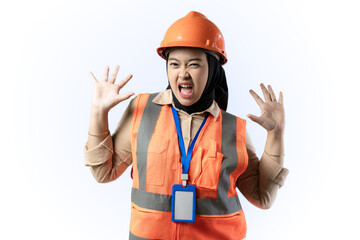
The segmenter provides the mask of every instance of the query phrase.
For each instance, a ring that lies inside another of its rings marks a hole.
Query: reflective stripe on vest
[[[159,239],[154,239],[144,238],[136,236],[130,232],[129,236],[129,240],[157,240]]]
[[[152,99],[153,100],[157,94],[151,94],[148,99],[142,117],[137,137],[137,142],[139,143],[136,150],[137,160],[137,168],[139,173],[140,171],[139,178],[139,190],[145,191],[146,176],[147,162],[147,151],[152,135],[152,133],[155,127],[157,120],[159,114],[161,109],[161,106],[152,103]]]
[[[196,214],[205,215],[222,215],[231,214],[239,211],[242,209],[237,195],[228,198],[228,192],[230,187],[230,174],[237,168],[233,161],[238,161],[236,145],[236,130],[237,124],[236,117],[225,112],[226,111],[221,111],[222,119],[222,127],[221,150],[225,157],[221,164],[221,171],[218,186],[216,199],[210,198],[197,198],[197,205]],[[155,128],[162,106],[152,103],[152,101],[157,94],[151,94],[148,98],[145,108],[142,115],[137,137],[136,161],[138,172],[139,184],[138,188],[133,188],[131,198],[133,203],[140,207],[147,209],[167,212],[171,212],[171,195],[162,194],[145,191],[146,185],[147,154],[147,150]],[[169,121],[173,121],[170,115]]]

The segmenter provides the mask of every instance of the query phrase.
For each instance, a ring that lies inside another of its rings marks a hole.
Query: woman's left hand
[[[253,121],[257,123],[266,129],[270,133],[277,133],[275,134],[283,133],[285,125],[285,120],[283,102],[283,95],[281,90],[279,96],[279,100],[277,101],[273,90],[269,84],[268,86],[269,92],[262,82],[260,85],[265,98],[265,102],[252,90],[250,90],[250,94],[252,95],[259,106],[261,110],[261,115],[262,116],[258,117],[251,114],[246,115]]]

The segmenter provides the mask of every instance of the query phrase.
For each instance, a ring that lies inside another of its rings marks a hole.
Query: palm
[[[94,86],[94,90],[92,100],[92,104],[100,109],[104,111],[108,111],[115,106],[120,102],[127,99],[133,95],[134,93],[119,94],[119,92],[124,85],[131,79],[132,75],[130,75],[120,82],[121,83],[115,84],[117,72],[118,74],[119,67],[117,66],[114,72],[108,81],[109,67],[107,67],[104,75],[102,81],[98,81],[91,72],[90,73],[93,80]]]
[[[256,122],[263,127],[268,131],[284,131],[285,122],[283,102],[283,96],[281,91],[280,93],[279,102],[276,101],[275,95],[270,85],[269,86],[269,92],[262,83],[261,86],[264,95],[265,101],[262,100],[254,91],[250,90],[250,92],[259,106],[261,110],[261,116],[259,117],[249,114],[248,117],[252,120]]]

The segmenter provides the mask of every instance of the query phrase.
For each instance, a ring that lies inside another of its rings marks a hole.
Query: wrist
[[[108,115],[109,110],[107,110],[103,108],[93,104],[91,107],[91,113],[92,115],[103,116]]]
[[[109,130],[108,125],[108,111],[105,110],[96,106],[92,106],[91,109],[90,124],[89,128],[89,132],[95,134],[104,133]]]
[[[267,132],[268,137],[271,137],[276,139],[278,138],[282,138],[284,135],[284,130],[282,129],[275,129],[277,128],[274,129]]]
[[[284,156],[284,131],[276,130],[272,131],[268,131],[267,139],[264,150],[265,154],[272,157],[273,158],[274,157],[279,160],[280,165]]]

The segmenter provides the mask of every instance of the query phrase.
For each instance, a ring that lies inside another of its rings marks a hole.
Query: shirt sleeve
[[[248,156],[248,166],[244,173],[240,175],[238,179],[236,184],[239,189],[246,199],[254,205],[260,208],[265,209],[270,208],[276,197],[278,189],[283,185],[288,174],[288,170],[278,163],[279,157],[272,157],[264,153],[262,154],[260,161],[256,155],[255,150],[247,131],[246,132],[246,145]]]
[[[133,99],[128,106],[123,115],[115,131],[112,135],[108,135],[99,145],[91,149],[87,149],[87,143],[85,146],[85,165],[90,167],[92,173],[94,177],[98,182],[103,183],[113,181],[122,175],[122,174],[132,162],[130,135],[131,127],[131,121],[134,110],[135,104],[135,99]]]

